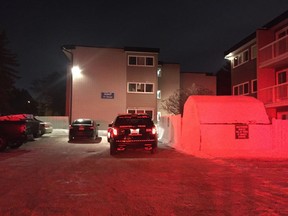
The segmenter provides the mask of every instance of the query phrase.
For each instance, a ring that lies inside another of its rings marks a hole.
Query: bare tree
[[[207,88],[197,85],[194,82],[190,88],[182,89],[180,89],[176,90],[173,94],[166,99],[162,100],[161,104],[162,108],[168,112],[168,113],[177,115],[178,114],[183,114],[184,105],[189,96],[194,95],[213,95],[213,91]]]

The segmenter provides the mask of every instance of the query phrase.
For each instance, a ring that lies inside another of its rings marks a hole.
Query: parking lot
[[[109,146],[104,135],[94,142],[86,143],[68,143],[67,130],[56,130],[51,134],[46,134],[35,140],[26,143],[18,149],[8,149],[0,154],[1,189],[0,204],[0,215],[88,215],[213,215],[287,215],[288,191],[288,160],[252,159],[229,159],[205,157],[196,157],[178,152],[164,144],[160,144],[157,154],[152,154],[143,150],[129,150],[110,157]]]

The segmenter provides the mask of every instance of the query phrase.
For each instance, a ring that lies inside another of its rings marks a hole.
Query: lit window
[[[157,72],[157,77],[161,77],[162,75],[162,68],[160,67],[158,67]]]
[[[157,99],[161,99],[161,90],[157,90]]]
[[[157,112],[157,121],[160,121],[161,117],[161,112]],[[168,117],[168,119],[169,119],[169,118]]]

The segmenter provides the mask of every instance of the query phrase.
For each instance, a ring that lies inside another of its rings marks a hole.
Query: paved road
[[[63,215],[104,215],[136,215],[161,215],[166,216],[201,215],[288,215],[288,160],[271,161],[271,160],[199,158],[183,154],[162,144],[157,154],[153,154],[140,150],[123,152],[113,157],[109,155],[109,147],[105,138],[94,143],[68,143],[66,131],[58,131],[28,143],[15,150],[9,150],[0,154],[1,191],[0,202],[0,215],[22,216]]]

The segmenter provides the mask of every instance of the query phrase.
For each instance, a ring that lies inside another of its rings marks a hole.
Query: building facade
[[[265,104],[267,113],[270,118],[284,119],[288,119],[288,38],[288,10],[260,28],[226,52],[225,53],[225,57],[231,61],[231,82],[233,95],[251,95],[256,97]]]
[[[160,117],[169,114],[161,107],[161,102],[172,94],[181,87],[180,72],[180,65],[176,63],[164,63],[158,61],[159,49],[155,48],[136,48],[132,47],[118,48],[96,47],[76,46],[66,45],[61,48],[70,61],[70,64],[67,71],[66,106],[66,115],[69,116],[69,122],[79,118],[91,118],[97,121],[100,125],[100,129],[106,129],[109,123],[113,121],[117,114],[122,113],[148,113],[156,123]],[[201,85],[205,85],[205,79],[208,85],[213,87],[216,92],[216,78],[211,86],[211,79],[199,74],[202,77],[196,79],[196,74],[192,77],[186,77],[185,85],[189,85],[189,81],[196,84],[201,81]]]

